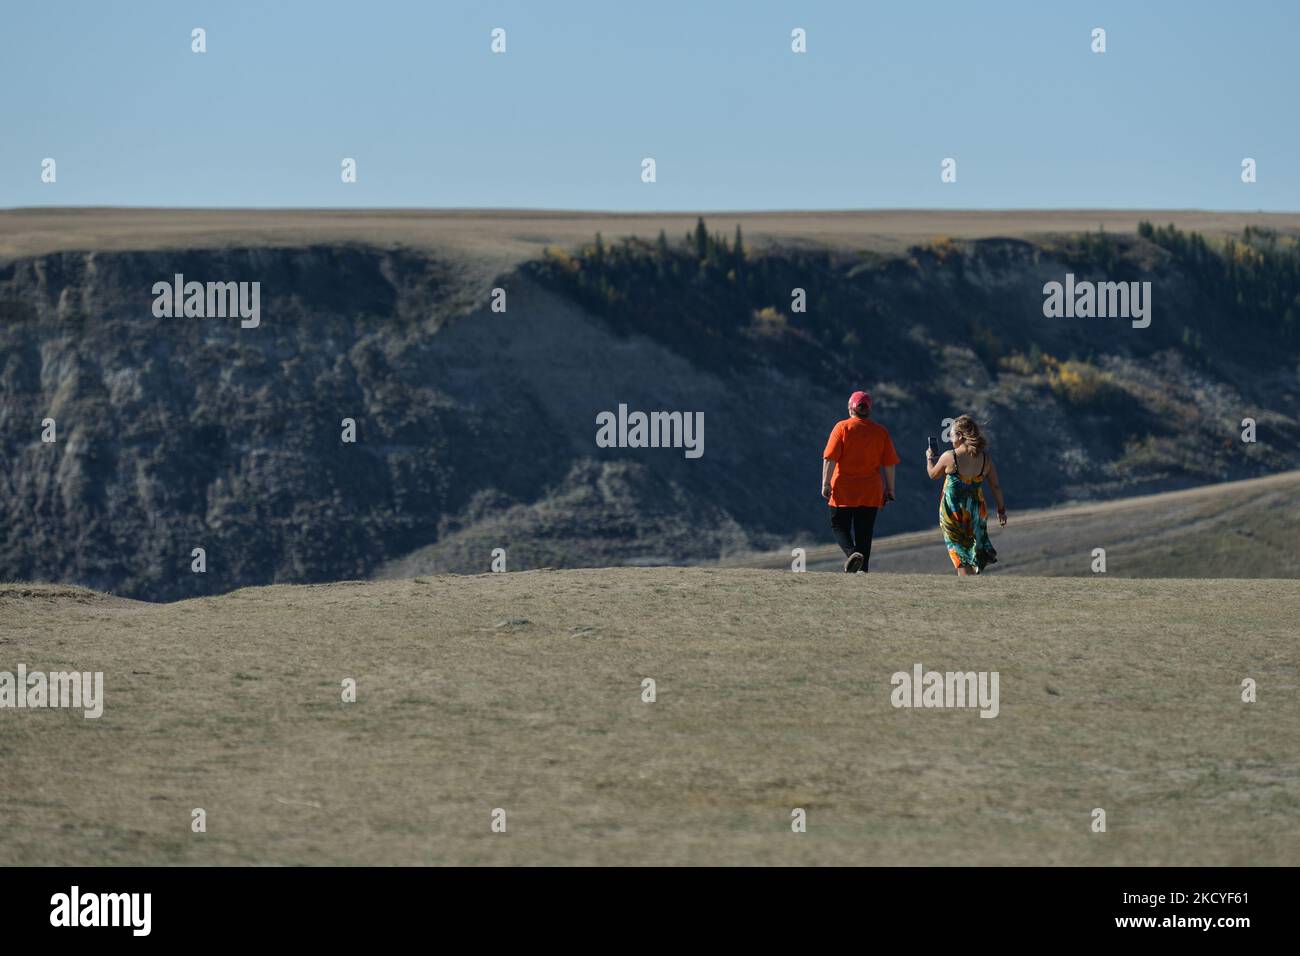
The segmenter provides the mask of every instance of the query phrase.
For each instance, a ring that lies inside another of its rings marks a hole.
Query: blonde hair
[[[982,433],[979,424],[969,415],[963,415],[954,420],[952,427],[952,433],[955,440],[953,445],[964,444],[971,454],[980,454],[985,452],[988,444],[987,439]]]

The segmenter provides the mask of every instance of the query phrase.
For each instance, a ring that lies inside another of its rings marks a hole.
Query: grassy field
[[[1300,472],[1292,471],[1261,478],[1215,484],[1185,490],[1034,511],[1013,512],[1005,530],[990,521],[990,535],[1001,556],[990,574],[1093,577],[1093,549],[1106,549],[1106,575],[1121,577],[1166,578],[1300,578]],[[886,572],[954,574],[936,521],[934,530],[879,537],[873,544],[871,569]],[[841,570],[844,554],[832,543],[804,541],[808,570]],[[720,564],[729,567],[788,569],[792,560],[788,550],[774,553],[736,556]],[[935,481],[936,509],[940,484]]]
[[[0,864],[1300,864],[1300,702],[1296,630],[1300,581],[1079,579],[994,576],[964,581],[927,575],[835,575],[746,570],[660,568],[538,572],[254,589],[168,605],[141,604],[61,586],[0,585],[0,670],[103,670],[107,703],[99,721],[63,710],[0,710]],[[937,670],[999,671],[1001,713],[892,708],[890,675],[919,663]],[[791,809],[807,809],[807,833],[791,833]],[[1107,810],[1108,833],[1090,832],[1092,809]],[[1258,703],[1240,701],[1244,677],[1258,681]],[[507,833],[490,832],[492,809],[507,810]],[[191,809],[207,811],[207,833],[191,833]],[[341,681],[357,680],[357,702],[341,702]],[[657,701],[641,702],[643,678],[657,681]]]
[[[662,228],[674,241],[695,226],[697,213],[612,213],[554,210],[468,209],[426,210],[343,209],[297,210],[101,208],[56,207],[0,210],[0,258],[63,251],[305,245],[346,242],[444,249],[495,261],[502,270],[539,254],[547,244],[570,246],[590,241],[599,230],[607,239],[636,235],[652,241]],[[1032,237],[1103,229],[1110,233],[1133,233],[1143,219],[1213,236],[1239,233],[1247,224],[1290,232],[1300,231],[1300,214],[1190,210],[897,210],[729,212],[700,211],[711,227],[727,233],[740,223],[748,241],[760,247],[773,239],[788,243],[816,243],[840,248],[896,251],[937,238]]]

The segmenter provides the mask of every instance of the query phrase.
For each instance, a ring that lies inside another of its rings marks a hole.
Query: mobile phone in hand
[[[936,446],[934,437],[928,435],[927,440],[927,446],[929,454],[936,454]]]

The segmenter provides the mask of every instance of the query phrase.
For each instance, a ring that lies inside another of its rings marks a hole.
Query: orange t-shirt
[[[884,503],[884,487],[880,472],[880,467],[895,465],[900,461],[886,428],[870,420],[854,417],[837,422],[830,435],[822,458],[837,462],[831,480],[831,496],[828,503],[833,507],[881,507]]]

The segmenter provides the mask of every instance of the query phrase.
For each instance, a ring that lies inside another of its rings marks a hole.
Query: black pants
[[[830,522],[837,542],[847,557],[855,552],[863,554],[864,559],[862,570],[867,572],[870,557],[873,533],[878,509],[874,507],[830,507]]]

